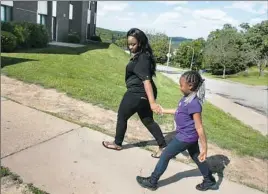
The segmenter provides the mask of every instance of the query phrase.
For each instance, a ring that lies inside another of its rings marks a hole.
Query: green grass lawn
[[[210,73],[205,73],[204,75],[209,77],[224,80],[230,80],[236,82],[242,83],[244,84],[256,86],[261,85],[268,85],[268,77],[267,68],[266,68],[263,76],[259,76],[259,73],[257,68],[253,67],[254,68],[250,68],[248,74],[245,74],[245,72],[241,72],[237,74],[233,75],[227,75],[225,79],[222,78],[222,76],[218,76],[209,74]]]
[[[59,91],[65,92],[72,97],[96,104],[102,107],[116,111],[125,90],[124,76],[125,70],[125,66],[128,61],[128,55],[120,49],[114,45],[97,45],[93,44],[84,48],[73,49],[75,48],[49,48],[33,50],[27,52],[11,53],[2,53],[1,59],[2,65],[2,73],[26,82],[39,84],[47,88],[55,88]],[[268,158],[267,146],[268,138],[264,136],[225,113],[220,110],[209,103],[205,103],[204,109],[203,119],[208,138],[210,142],[215,143],[221,147],[232,150],[239,154],[254,156],[260,158]],[[169,108],[176,107],[181,94],[176,83],[158,73],[155,80],[158,87],[158,102],[163,106]],[[172,121],[172,116],[166,116],[163,118],[156,116],[156,120],[167,123]]]

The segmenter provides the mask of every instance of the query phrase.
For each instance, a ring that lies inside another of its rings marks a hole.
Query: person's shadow
[[[209,166],[209,167],[213,174],[217,174],[219,178],[216,184],[216,185],[215,189],[218,190],[223,180],[223,173],[225,168],[230,162],[229,158],[223,155],[215,155],[207,158],[207,162]],[[194,169],[177,173],[170,177],[159,181],[159,187],[167,186],[168,185],[176,182],[184,178],[191,177],[202,176],[198,168]]]
[[[223,180],[224,176],[224,169],[229,165],[230,161],[230,160],[227,156],[219,154],[220,155],[214,155],[207,158],[207,162],[209,166],[209,167],[213,174],[217,174],[219,178],[218,182],[217,180],[217,185],[220,186]]]
[[[151,146],[157,146],[157,143],[155,139],[150,139],[152,140],[141,141],[134,143],[129,143],[125,145],[123,145],[124,150],[125,149],[128,149],[136,147],[143,147],[148,145]],[[173,131],[169,132],[163,132],[163,134],[167,144],[170,142],[175,135],[176,133],[176,131]]]
[[[141,141],[135,143],[131,143],[124,145],[123,146],[124,151],[126,149],[130,149],[136,147],[154,146],[158,146],[156,141],[152,139],[153,140]],[[163,133],[164,136],[167,144],[175,137],[176,131],[171,131],[173,132],[169,132]],[[189,156],[188,152],[185,151],[180,154],[182,154],[187,157]]]

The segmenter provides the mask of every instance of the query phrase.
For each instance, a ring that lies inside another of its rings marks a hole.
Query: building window
[[[46,15],[40,14],[38,14],[38,22],[37,23],[42,25],[46,25]]]
[[[12,21],[12,7],[9,6],[1,5],[1,21],[7,22]]]
[[[88,10],[87,20],[87,24],[91,23],[90,22],[91,14],[91,12],[88,8],[87,12]]]
[[[55,17],[57,16],[57,1],[52,1],[52,16]]]
[[[69,20],[72,20],[73,18],[73,5],[71,4],[69,4]]]
[[[38,1],[37,14],[38,12],[37,17],[37,23],[42,25],[46,25],[47,21],[48,7],[48,2],[46,1]]]
[[[94,25],[96,25],[97,14],[95,12],[94,15]]]
[[[37,11],[40,15],[41,14],[47,15],[48,13],[48,2],[46,1],[38,1],[38,6]]]

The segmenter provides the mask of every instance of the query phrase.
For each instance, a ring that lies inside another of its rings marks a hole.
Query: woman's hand
[[[144,87],[148,98],[148,100],[150,104],[151,110],[155,113],[159,114],[161,110],[160,105],[159,105],[156,103],[155,98],[153,92],[152,86],[150,80],[146,80],[142,83],[144,83]]]
[[[150,106],[152,111],[156,113],[157,114],[161,114],[162,112],[161,106],[159,104],[155,103],[151,103]]]

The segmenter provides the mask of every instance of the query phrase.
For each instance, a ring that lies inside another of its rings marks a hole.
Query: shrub
[[[91,35],[90,40],[100,42],[102,42],[101,38],[98,36],[92,36]]]
[[[42,25],[25,22],[2,22],[1,25],[2,30],[13,33],[17,38],[18,46],[24,48],[39,48],[47,46],[47,45],[49,41],[49,36],[46,27]]]
[[[67,39],[69,40],[66,40],[70,43],[80,43],[80,38],[79,34],[75,32],[72,32],[68,34],[68,38]]]
[[[1,22],[1,30],[4,31],[9,32],[13,32],[14,30],[14,25],[15,27],[14,22]]]
[[[17,40],[16,36],[9,32],[3,31],[1,31],[1,51],[6,52],[10,52],[14,51],[17,46]]]
[[[24,27],[21,25],[14,25],[13,34],[14,32],[14,34],[17,38],[17,42],[20,47],[27,47],[27,41],[29,38],[30,34],[29,29]]]
[[[40,48],[45,47],[47,46],[49,41],[49,36],[46,27],[42,25],[38,24],[26,23],[26,28],[28,28],[30,33],[29,40],[28,38],[27,45],[33,48]]]

